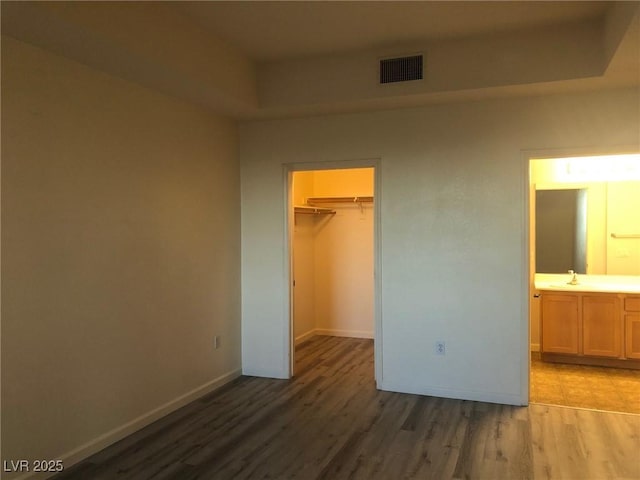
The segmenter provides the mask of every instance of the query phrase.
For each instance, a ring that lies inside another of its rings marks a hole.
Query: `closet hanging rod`
[[[336,214],[335,210],[330,209],[326,208],[307,206],[294,206],[294,213],[303,214],[311,214],[315,215],[326,214]]]
[[[337,203],[371,203],[375,200],[373,196],[356,196],[354,197],[311,197],[307,198],[307,203],[310,204]]]
[[[621,234],[611,233],[611,237],[614,238],[622,239],[623,238],[629,239],[634,238],[640,238],[640,233],[638,234],[633,233],[631,234]]]

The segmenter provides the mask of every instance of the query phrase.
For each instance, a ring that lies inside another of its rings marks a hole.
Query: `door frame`
[[[533,296],[536,292],[535,287],[535,186],[532,182],[531,175],[531,160],[549,160],[559,158],[586,157],[611,155],[638,154],[638,145],[627,144],[615,146],[591,146],[567,148],[541,149],[527,149],[521,151],[522,158],[524,205],[524,216],[523,229],[524,245],[522,262],[523,270],[522,280],[524,297],[526,301],[523,306],[523,316],[526,320],[527,328],[523,329],[523,334],[521,338],[522,357],[521,368],[521,384],[520,393],[524,406],[531,402],[530,392],[531,378],[531,335],[532,303]],[[540,318],[538,318],[538,331],[540,335]]]
[[[382,189],[381,162],[380,158],[291,163],[283,165],[284,209],[285,218],[284,227],[285,262],[284,269],[284,311],[288,317],[283,333],[286,351],[285,356],[288,360],[289,379],[293,376],[294,369],[295,339],[293,323],[293,244],[294,214],[292,197],[293,172],[322,170],[368,168],[374,168],[373,238],[374,306],[374,364],[375,380],[379,389],[382,384],[383,360],[382,341],[383,337],[381,301],[382,290],[381,259],[382,248],[381,235],[381,195]]]

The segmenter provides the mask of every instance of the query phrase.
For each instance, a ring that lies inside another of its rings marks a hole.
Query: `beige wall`
[[[528,401],[529,301],[527,186],[528,155],[533,152],[590,147],[613,150],[617,146],[638,145],[639,117],[637,88],[580,94],[503,99],[359,114],[331,115],[312,118],[249,122],[241,126],[242,209],[243,371],[248,374],[286,376],[288,350],[286,296],[283,166],[292,163],[331,163],[347,160],[378,159],[376,196],[380,211],[380,270],[376,270],[376,281],[380,288],[376,346],[379,388],[387,390],[516,404]],[[446,341],[446,356],[437,356],[434,347],[436,341]],[[285,279],[265,286],[263,279]]]
[[[63,459],[67,465],[240,373],[239,183],[235,124],[191,106],[3,36],[2,41],[2,459]],[[213,335],[221,336],[221,348],[213,350]]]
[[[314,172],[314,195],[320,197],[339,196],[373,196],[374,180],[374,172],[372,168],[351,168],[353,169],[331,170],[319,170]]]
[[[316,328],[315,313],[316,305],[315,296],[316,292],[315,283],[315,237],[317,224],[323,225],[329,218],[325,216],[320,217],[304,214],[297,214],[294,219],[293,232],[293,277],[295,281],[293,304],[294,311],[293,315],[294,339],[299,342],[314,334]],[[313,171],[293,173],[292,194],[294,205],[305,205],[306,198],[313,196],[314,179],[315,175]]]
[[[316,263],[315,276],[317,305],[316,312],[316,326],[318,333],[358,337],[373,338],[374,327],[373,268],[373,204],[335,204],[331,207],[337,212],[316,235]],[[314,196],[323,197],[331,197],[372,196],[374,188],[374,170],[369,168],[338,170],[320,170],[315,172],[314,181]]]
[[[640,181],[634,182],[610,182],[607,189],[607,229],[606,233],[607,247],[607,274],[620,275],[636,275],[640,277]],[[614,235],[633,236],[633,238],[614,238]]]

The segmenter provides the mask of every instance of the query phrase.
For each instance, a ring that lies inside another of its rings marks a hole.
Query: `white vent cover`
[[[423,54],[410,56],[384,59],[380,60],[379,70],[380,72],[380,84],[392,83],[419,80],[423,79]]]

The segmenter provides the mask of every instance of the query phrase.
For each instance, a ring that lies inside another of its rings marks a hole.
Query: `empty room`
[[[53,2],[1,1],[1,477],[6,480],[149,479],[640,479],[640,2],[594,1],[556,2],[224,2]]]

